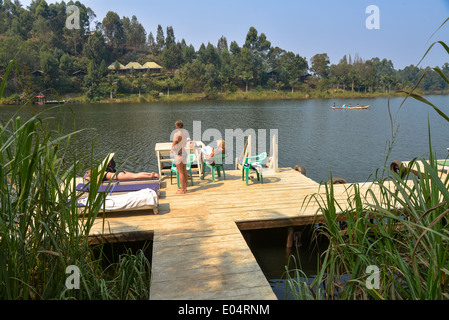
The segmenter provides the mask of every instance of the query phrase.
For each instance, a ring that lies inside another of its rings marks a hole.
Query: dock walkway
[[[203,181],[194,177],[194,186],[188,185],[188,193],[184,195],[176,195],[176,184],[170,185],[170,178],[164,177],[161,183],[161,195],[158,215],[134,212],[126,214],[110,214],[106,216],[104,228],[102,218],[92,228],[91,235],[103,235],[117,240],[142,240],[150,235],[153,239],[151,299],[182,300],[224,299],[229,300],[265,300],[277,299],[241,233],[242,230],[295,226],[313,223],[317,217],[316,212],[319,205],[315,200],[308,202],[312,194],[324,193],[324,188],[317,183],[294,170],[283,168],[280,172],[270,176],[264,176],[264,185],[254,179],[248,186],[241,179],[241,171],[226,171],[226,181],[222,177],[213,182],[209,172]],[[342,203],[348,198],[344,185],[335,185],[336,196]],[[361,187],[369,188],[368,184]]]

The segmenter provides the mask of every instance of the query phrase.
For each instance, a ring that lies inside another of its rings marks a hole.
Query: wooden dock
[[[277,173],[270,176],[264,176],[264,185],[254,179],[247,186],[241,179],[241,171],[226,171],[226,181],[222,177],[213,182],[209,171],[203,181],[194,176],[194,186],[188,185],[188,193],[184,195],[176,195],[176,183],[170,185],[170,178],[164,177],[161,183],[161,194],[158,215],[134,212],[126,214],[108,214],[103,225],[103,220],[98,220],[91,231],[92,235],[103,235],[106,241],[118,241],[143,240],[151,237],[153,241],[151,299],[182,300],[224,299],[229,300],[265,300],[277,299],[241,233],[244,230],[307,225],[317,222],[320,217],[316,215],[319,205],[317,200],[307,201],[313,194],[326,193],[323,186],[290,168],[283,168]],[[348,198],[345,185],[335,185],[335,196],[339,203],[344,203]],[[370,184],[360,185],[361,190],[369,188]]]

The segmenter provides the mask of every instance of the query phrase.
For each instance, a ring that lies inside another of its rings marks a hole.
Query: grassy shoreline
[[[178,93],[162,94],[156,97],[150,94],[131,94],[113,98],[114,99],[106,98],[100,99],[96,101],[91,101],[84,95],[69,94],[60,96],[48,96],[49,100],[69,101],[69,103],[97,104],[114,103],[131,103],[154,102],[182,102],[207,100],[212,101],[266,100],[292,100],[315,99],[356,99],[371,98],[398,97],[405,96],[404,93],[392,92],[361,92],[337,90],[333,90],[321,91],[317,90],[313,91],[299,91],[295,92],[287,91],[275,91],[266,90],[262,91],[242,91],[221,93],[217,93],[208,96],[204,93]],[[0,106],[17,105],[25,104],[3,98],[0,102]],[[437,93],[433,92],[425,93],[420,92],[419,94],[449,94],[449,92],[441,92]]]
[[[249,92],[240,91],[232,93],[217,93],[212,96],[208,96],[204,93],[175,93],[165,94],[155,97],[149,94],[141,94],[140,97],[136,94],[128,95],[123,97],[110,99],[102,99],[93,103],[101,103],[158,102],[182,102],[207,100],[214,101],[228,101],[251,100],[295,100],[336,98],[334,99],[345,98],[349,99],[362,98],[393,97],[394,96],[404,96],[403,94],[395,93],[363,93],[339,90],[334,92],[328,91],[300,91],[296,92],[280,91],[272,91],[266,90],[264,91],[247,91]],[[79,103],[89,103],[89,101],[83,96]]]

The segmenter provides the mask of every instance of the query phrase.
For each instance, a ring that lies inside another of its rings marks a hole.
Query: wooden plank
[[[161,193],[159,204],[159,215],[141,215],[131,212],[119,215],[105,215],[105,221],[99,220],[92,228],[92,241],[129,241],[149,238],[153,239],[153,259],[152,264],[151,299],[181,299],[185,300],[216,299],[276,299],[274,294],[241,233],[242,230],[264,229],[307,225],[325,222],[318,209],[325,204],[325,187],[291,169],[281,168],[279,173],[265,177],[263,184],[254,179],[248,186],[241,179],[241,170],[226,170],[226,181],[221,176],[214,184],[209,173],[204,180],[194,178],[194,186],[188,185],[188,194],[178,196],[176,183],[171,186],[169,177],[163,177],[161,183]],[[335,199],[343,209],[351,207],[354,190],[353,185],[334,185]],[[381,190],[371,183],[356,184],[363,199],[369,189],[378,196]],[[346,218],[341,214],[337,219],[341,221]]]
[[[325,222],[324,216],[320,215],[314,215],[310,216],[305,216],[289,218],[259,220],[261,219],[254,220],[236,221],[237,225],[241,231],[248,230],[268,229],[273,228],[279,228],[297,226],[312,225],[317,223],[321,223]],[[336,221],[343,221],[346,219],[343,215],[339,215]]]
[[[104,243],[114,243],[125,242],[148,241],[153,241],[154,231],[138,231],[136,232],[125,232],[109,234],[100,235],[94,235],[89,238],[89,244],[94,245]]]
[[[215,277],[212,279],[201,279],[195,282],[196,286],[185,286],[183,281],[173,282],[158,282],[151,286],[150,300],[235,300],[239,299],[248,300],[276,300],[276,297],[266,279],[262,278],[257,274],[249,273],[238,274],[233,276],[227,275],[220,277]],[[169,287],[171,290],[164,290]],[[241,286],[245,283],[245,287]]]
[[[174,281],[182,279],[190,278],[195,280],[205,278],[211,278],[218,274],[231,274],[251,271],[253,272],[260,271],[260,267],[255,263],[253,258],[247,256],[247,250],[233,250],[232,254],[223,253],[212,256],[205,254],[206,258],[198,253],[181,262],[174,258],[170,259],[164,259],[163,263],[157,265],[157,269],[153,269],[155,273],[154,281]],[[182,267],[183,271],[179,272]]]
[[[259,288],[251,293],[253,299],[260,299],[275,298],[264,276],[241,234],[234,223],[233,228],[225,227],[226,233],[221,233],[205,232],[201,234],[194,233],[168,234],[157,234],[155,238],[156,242],[153,254],[153,278],[151,288],[151,299],[223,299],[224,296],[231,297],[236,294],[237,287],[241,287],[243,279],[251,281],[250,285]],[[184,240],[187,235],[191,236],[186,242],[178,242],[180,235]],[[250,295],[240,292],[241,296],[246,298]]]

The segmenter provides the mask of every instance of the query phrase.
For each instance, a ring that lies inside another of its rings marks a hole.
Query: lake
[[[300,163],[306,170],[307,176],[318,182],[327,181],[330,176],[343,178],[350,182],[363,182],[372,179],[377,169],[394,160],[410,160],[416,157],[429,157],[429,122],[433,150],[439,159],[448,156],[449,139],[449,123],[437,114],[431,107],[410,98],[401,106],[403,98],[377,98],[352,100],[326,99],[266,101],[209,101],[164,103],[67,105],[60,107],[29,106],[18,111],[20,107],[0,107],[0,121],[2,125],[17,112],[25,118],[46,109],[45,117],[57,117],[65,133],[75,129],[87,129],[72,138],[67,162],[71,162],[69,153],[89,157],[92,151],[95,159],[101,161],[108,152],[115,152],[117,163],[130,171],[157,171],[157,163],[154,150],[156,142],[168,142],[176,120],[183,119],[186,130],[193,132],[194,121],[201,121],[201,131],[206,134],[208,129],[216,129],[225,137],[226,129],[258,130],[265,129],[269,136],[270,129],[277,130],[279,146],[279,167],[292,167]],[[252,250],[279,299],[283,298],[284,283],[278,284],[278,279],[282,277],[290,252],[285,249],[285,235],[283,230],[274,230],[272,234],[262,234],[261,239],[279,237],[280,241],[259,242]],[[309,260],[310,252],[309,246],[305,245],[300,248],[302,264],[308,276],[313,277],[316,261],[314,254]],[[427,96],[426,98],[437,106],[449,115],[449,96]],[[345,104],[372,105],[368,110],[334,110],[329,107],[335,102],[337,106]],[[388,158],[388,146],[394,142]],[[393,142],[393,133],[398,132]],[[240,155],[236,149],[234,157]]]
[[[266,129],[268,142],[270,129],[277,129],[279,145],[279,167],[292,167],[300,163],[306,170],[307,176],[319,182],[328,180],[330,176],[343,178],[350,182],[360,182],[373,179],[372,175],[380,168],[394,160],[410,160],[416,157],[427,156],[429,151],[428,122],[429,120],[433,148],[439,158],[446,158],[449,145],[449,124],[430,107],[413,99],[408,99],[402,107],[403,98],[374,98],[353,100],[325,99],[266,101],[214,101],[126,104],[65,105],[60,108],[29,106],[19,112],[22,116],[27,117],[41,110],[48,110],[44,115],[58,117],[66,133],[75,129],[88,129],[72,138],[70,151],[89,156],[92,151],[96,160],[102,160],[108,152],[115,152],[117,162],[130,171],[157,171],[157,163],[154,149],[156,142],[168,142],[176,120],[182,119],[192,137],[194,121],[201,121],[201,131],[204,135],[208,129],[216,129],[225,137],[225,129],[255,130]],[[427,98],[444,112],[449,113],[449,96],[427,96]],[[366,110],[334,110],[329,107],[334,103],[338,106],[347,103],[372,106]],[[19,107],[1,107],[0,120],[3,123],[15,114]],[[387,161],[388,147],[393,140],[392,133],[399,129]],[[240,154],[240,150],[234,150],[234,158]],[[391,123],[388,105],[391,113]]]

